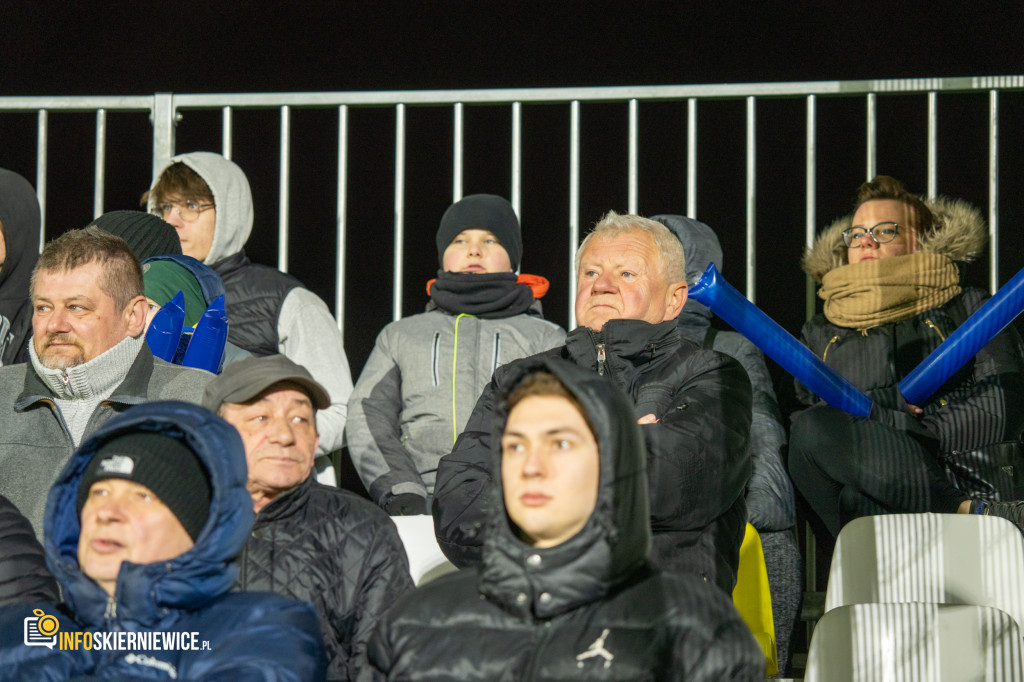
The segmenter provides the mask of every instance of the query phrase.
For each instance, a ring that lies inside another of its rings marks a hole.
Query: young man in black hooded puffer
[[[515,363],[494,424],[501,451],[493,453],[495,470],[501,470],[500,490],[494,489],[480,567],[443,577],[404,597],[379,621],[360,680],[687,680],[691,682],[764,679],[765,657],[728,598],[718,589],[694,576],[662,573],[648,559],[651,543],[647,494],[646,449],[630,400],[608,379],[560,359],[538,357]]]

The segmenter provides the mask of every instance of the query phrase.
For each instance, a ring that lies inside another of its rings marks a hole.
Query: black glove
[[[427,513],[426,502],[425,498],[415,494],[408,493],[391,496],[385,504],[384,509],[391,516],[400,516],[423,515]]]

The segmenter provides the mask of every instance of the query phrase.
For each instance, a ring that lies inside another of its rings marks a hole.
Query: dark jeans
[[[953,513],[966,497],[951,483],[943,467],[934,455],[938,445],[872,420],[853,416],[841,410],[825,406],[816,406],[801,413],[794,420],[791,432],[789,466],[792,480],[831,534],[835,536],[847,521],[862,516],[890,513],[936,512]]]

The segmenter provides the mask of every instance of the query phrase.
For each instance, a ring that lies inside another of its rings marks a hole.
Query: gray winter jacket
[[[0,395],[5,397],[0,406],[0,494],[8,498],[31,522],[37,536],[42,540],[44,511],[47,493],[75,449],[72,438],[64,419],[54,402],[54,395],[36,373],[31,362],[0,368]],[[182,400],[199,404],[206,383],[215,376],[202,370],[174,365],[153,357],[147,345],[143,345],[123,380],[114,391],[93,413],[85,430],[86,437],[113,416],[136,404],[158,400]]]
[[[713,314],[710,309],[689,297],[678,319],[678,330],[683,337],[698,345],[730,356],[739,361],[747,372],[753,393],[752,418],[748,448],[752,471],[746,495],[748,520],[759,532],[784,530],[792,527],[796,522],[793,486],[783,463],[783,451],[786,446],[786,435],[771,379],[762,354],[751,342],[737,332],[713,330],[710,325]],[[714,262],[720,273],[723,266],[722,249],[714,231],[703,223],[678,215],[658,215],[651,218],[666,225],[683,242],[686,261],[686,279],[691,285],[696,282],[710,263]]]
[[[486,319],[465,314],[454,315],[429,305],[426,312],[390,323],[381,332],[353,392],[348,407],[347,444],[354,463],[372,499],[383,507],[390,496],[402,494],[432,495],[439,458],[450,452],[457,436],[463,431],[478,398],[499,365],[562,345],[566,334],[558,325],[540,318],[537,303],[528,313],[500,319]]]

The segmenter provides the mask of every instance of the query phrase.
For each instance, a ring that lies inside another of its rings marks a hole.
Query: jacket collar
[[[256,516],[256,525],[274,522],[292,516],[305,507],[308,502],[311,490],[313,486],[315,477],[312,472],[304,481],[295,487],[279,495],[265,506]]]
[[[601,331],[597,332],[585,327],[578,327],[566,336],[566,349],[569,355],[577,364],[599,371],[599,346],[603,348],[607,365],[612,372],[627,371],[650,362],[681,343],[676,327],[676,319],[654,324],[640,320],[615,319],[605,323]]]
[[[250,264],[250,260],[243,249],[223,258],[214,263],[210,266],[217,274],[224,278],[243,267]]]
[[[106,401],[126,405],[135,405],[145,401],[155,362],[157,362],[146,344],[144,342],[124,378]],[[22,391],[17,398],[14,405],[16,411],[20,412],[41,401],[52,401],[57,397],[32,368],[29,362],[25,372],[25,381]]]

